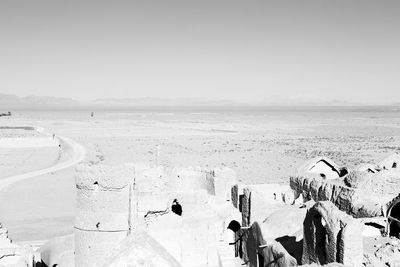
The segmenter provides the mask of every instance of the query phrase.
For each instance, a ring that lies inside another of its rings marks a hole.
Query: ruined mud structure
[[[303,225],[303,248],[302,263],[317,263],[321,264],[333,262],[337,262],[352,266],[361,266],[363,258],[362,235],[363,228],[360,222],[354,219],[350,216],[338,210],[334,204],[328,201],[323,201],[317,203],[308,210]]]
[[[314,158],[303,164],[295,175],[291,176],[289,184],[238,184],[235,172],[227,168],[208,170],[197,168],[169,168],[127,164],[109,166],[80,164],[76,169],[77,210],[74,234],[52,239],[35,252],[31,248],[14,245],[7,239],[6,230],[0,235],[6,242],[8,251],[0,249],[0,265],[7,260],[21,264],[16,266],[34,266],[40,262],[48,266],[128,266],[132,264],[148,266],[253,266],[345,266],[397,266],[400,262],[400,203],[400,185],[399,157],[394,155],[375,165],[364,165],[355,170],[339,167],[329,158]],[[178,202],[180,212],[171,211]]]
[[[76,179],[77,201],[77,205],[75,223],[75,266],[90,266],[102,258],[109,248],[122,241],[128,234],[132,226],[131,211],[131,182],[133,179],[133,169],[126,166],[102,166],[98,167],[86,166],[80,165],[77,169],[79,174]]]
[[[356,218],[375,217],[388,217],[388,207],[393,205],[393,200],[399,195],[400,175],[400,168],[397,168],[397,162],[400,163],[398,155],[392,155],[376,165],[360,168],[363,170],[352,170],[345,174],[335,179],[325,179],[323,173],[319,174],[305,171],[300,172],[295,176],[290,177],[290,187],[294,192],[295,198],[301,197],[306,201],[310,200],[319,201],[330,201],[336,205],[339,209]],[[395,214],[392,218],[398,219],[399,215]],[[316,158],[314,162],[319,161]]]
[[[249,266],[296,266],[302,264],[309,265],[342,264],[346,266],[397,266],[400,262],[400,253],[396,254],[395,244],[399,247],[400,242],[392,241],[394,237],[399,238],[400,231],[400,156],[392,155],[375,165],[365,165],[356,170],[349,170],[336,164],[330,159],[322,157],[311,159],[301,166],[296,174],[290,177],[289,189],[282,185],[234,185],[231,189],[231,198],[232,206],[240,211],[241,228],[235,232],[235,255],[240,257]],[[368,238],[376,240],[385,236],[392,237],[384,240],[387,244],[383,250],[380,244],[375,245],[375,254],[368,254],[363,245]]]
[[[236,182],[236,175],[231,169],[216,169],[208,171],[197,168],[178,168],[168,169],[161,167],[151,167],[144,165],[138,165],[100,166],[82,164],[76,168],[77,212],[75,224],[74,243],[74,255],[63,259],[66,263],[74,257],[75,266],[122,266],[132,263],[133,258],[138,262],[156,266],[218,266],[219,262],[225,260],[223,251],[230,247],[218,243],[226,231],[224,220],[227,204],[230,208],[230,189]],[[170,211],[174,200],[178,200],[182,208],[182,217]],[[60,265],[64,263],[52,261],[45,264]]]

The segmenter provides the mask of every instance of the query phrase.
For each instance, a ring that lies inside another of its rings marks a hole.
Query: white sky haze
[[[192,1],[21,1],[0,1],[0,93],[22,95],[41,95],[71,97],[78,99],[154,97],[205,97],[257,103],[277,95],[281,98],[320,99],[326,101],[335,99],[353,102],[384,103],[400,102],[400,3],[396,1]]]

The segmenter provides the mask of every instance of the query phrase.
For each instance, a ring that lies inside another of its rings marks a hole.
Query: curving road
[[[58,138],[70,146],[73,150],[73,154],[71,158],[64,162],[59,163],[53,166],[43,169],[9,177],[0,180],[0,192],[9,186],[19,181],[23,180],[37,176],[46,174],[67,168],[72,166],[80,162],[84,159],[86,152],[85,148],[70,138],[57,136]],[[41,133],[47,135],[51,135],[45,132],[44,132],[43,128],[37,128],[37,131]]]

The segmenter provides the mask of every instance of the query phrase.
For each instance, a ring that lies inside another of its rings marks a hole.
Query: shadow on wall
[[[235,233],[236,238],[235,242],[238,246],[240,258],[244,261],[246,265],[251,267],[264,266],[289,267],[298,265],[297,260],[288,253],[283,245],[275,240],[271,239],[264,239],[262,232],[258,223],[254,222],[250,227],[243,227]],[[293,249],[298,248],[298,244],[291,237],[287,238],[283,237],[281,241]]]
[[[303,248],[303,240],[296,241],[296,237],[294,236],[283,236],[275,239],[278,242],[284,247],[289,254],[295,258],[298,263],[301,263],[301,260]]]
[[[307,211],[306,217],[303,224],[303,247],[302,264],[307,264],[316,263],[321,265],[336,262],[351,266],[361,266],[363,258],[363,246],[362,237],[363,225],[352,217],[341,211],[331,202],[327,201],[318,202]]]

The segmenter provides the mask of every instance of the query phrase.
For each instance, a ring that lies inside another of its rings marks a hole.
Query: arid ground
[[[154,112],[144,111],[95,111],[94,118],[90,116],[91,111],[14,111],[12,117],[0,118],[0,126],[40,126],[50,133],[71,138],[85,147],[87,152],[85,160],[96,164],[112,164],[118,162],[142,162],[155,164],[157,159],[160,164],[168,166],[200,166],[207,168],[223,165],[232,168],[237,172],[239,180],[246,183],[288,182],[288,177],[305,159],[319,155],[324,155],[333,159],[340,165],[345,165],[351,168],[366,162],[373,162],[380,159],[386,155],[400,150],[400,111],[394,108],[362,108],[332,109],[322,108],[306,109],[302,108],[289,110],[280,108],[264,110],[217,110],[196,112],[187,110]],[[0,192],[0,221],[9,229],[10,237],[16,241],[27,240],[40,240],[72,232],[73,226],[75,199],[74,166],[63,170],[18,182]],[[0,179],[15,174],[47,167],[66,157],[69,148],[0,148]],[[0,131],[1,137],[9,135],[9,131]]]

